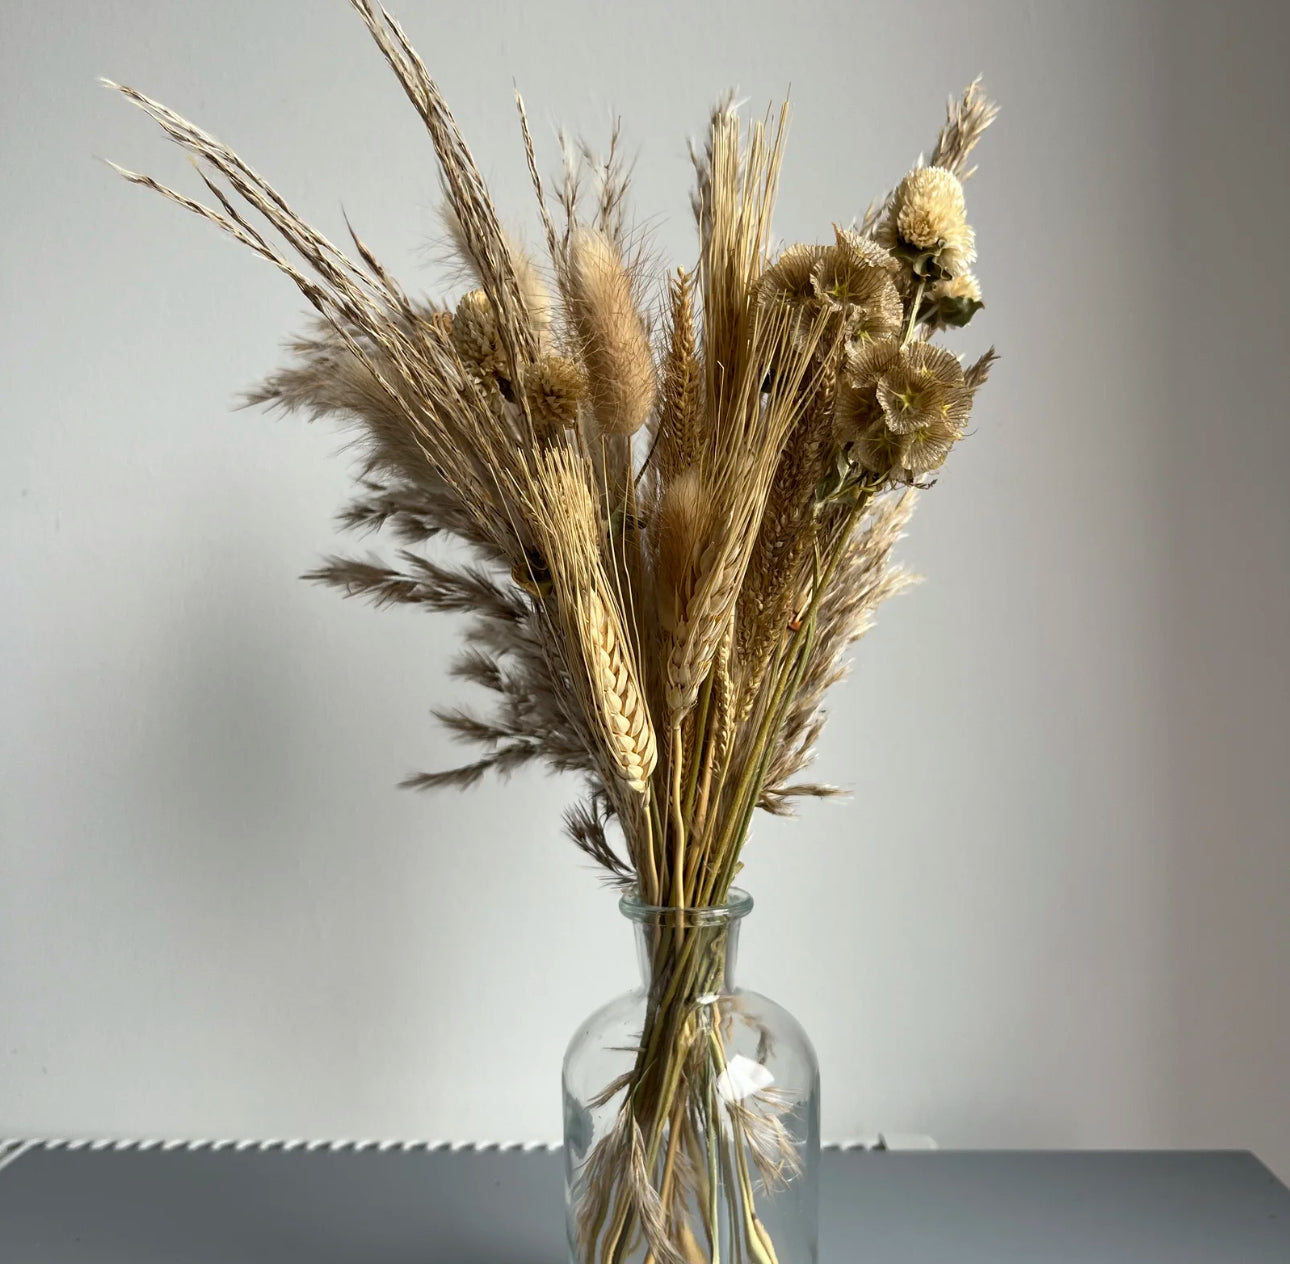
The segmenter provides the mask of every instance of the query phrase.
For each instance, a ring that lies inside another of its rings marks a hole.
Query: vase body
[[[568,1046],[563,1071],[566,1209],[570,1264],[816,1264],[819,1143],[819,1073],[811,1042],[793,1016],[769,999],[734,983],[739,926],[753,904],[747,894],[733,889],[724,907],[687,910],[646,907],[628,893],[620,906],[635,928],[642,984],[589,1015]]]

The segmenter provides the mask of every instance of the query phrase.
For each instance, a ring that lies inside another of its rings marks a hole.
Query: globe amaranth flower
[[[938,282],[933,288],[933,297],[966,300],[980,303],[982,295],[979,281],[972,272],[966,271],[955,277]]]
[[[917,167],[906,175],[894,193],[888,213],[880,225],[877,234],[879,243],[907,261],[916,276],[937,279],[955,277],[966,271],[976,257],[974,232],[967,222],[962,184],[952,172],[940,167]]]

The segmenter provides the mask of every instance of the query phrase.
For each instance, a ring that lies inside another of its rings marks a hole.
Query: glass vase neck
[[[686,908],[651,905],[641,901],[634,889],[629,889],[620,900],[620,910],[635,926],[638,959],[645,988],[652,992],[668,984],[679,963],[688,958],[711,963],[712,968],[695,974],[693,984],[698,990],[691,998],[697,1002],[733,991],[740,922],[753,908],[753,898],[741,889],[731,888],[725,902],[719,905]]]

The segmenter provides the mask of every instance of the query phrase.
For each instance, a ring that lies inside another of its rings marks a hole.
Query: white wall
[[[691,258],[686,140],[730,83],[759,106],[792,85],[796,109],[778,230],[788,239],[822,235],[900,173],[935,134],[944,96],[981,70],[1006,109],[969,191],[989,305],[962,345],[996,341],[1006,356],[943,483],[925,499],[903,553],[930,581],[886,612],[837,704],[820,771],[856,786],[857,801],[757,831],[745,876],[760,905],[745,937],[743,977],[795,1008],[818,1041],[828,1135],[921,1130],[952,1146],[1247,1146],[1290,1177],[1290,851],[1286,848],[1290,511],[1286,499],[1285,26],[1272,6],[975,3],[770,5],[403,2],[401,16],[443,85],[507,215],[533,228],[509,92],[519,81],[553,166],[552,120],[601,136],[615,107],[640,154],[635,205],[666,260]],[[294,578],[328,549],[347,474],[335,434],[230,408],[237,392],[270,368],[301,307],[287,283],[203,226],[112,177],[93,154],[192,183],[180,154],[93,81],[101,72],[149,91],[232,142],[328,231],[342,232],[341,205],[399,275],[439,287],[429,238],[437,192],[431,152],[394,81],[343,2],[9,2],[0,14],[1,541],[0,1134],[557,1138],[559,1054],[576,1020],[631,977],[627,926],[558,830],[564,786],[534,777],[434,800],[394,792],[400,775],[453,757],[426,708],[460,692],[443,677],[452,626],[340,602]]]

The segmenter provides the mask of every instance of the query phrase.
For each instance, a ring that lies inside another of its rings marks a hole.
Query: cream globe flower
[[[955,277],[966,271],[976,257],[974,232],[967,222],[962,184],[951,171],[938,167],[916,167],[906,175],[893,196],[888,214],[880,226],[878,236],[880,244],[909,260],[915,275],[937,278]]]

